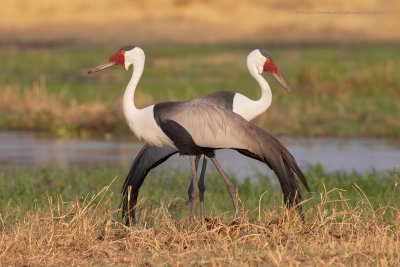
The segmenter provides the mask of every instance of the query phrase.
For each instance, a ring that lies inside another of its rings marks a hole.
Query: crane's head
[[[124,66],[127,71],[129,67],[129,66],[134,64],[137,60],[140,60],[144,62],[144,54],[143,50],[138,47],[132,46],[125,46],[120,49],[114,54],[109,57],[109,59],[104,62],[96,67],[88,71],[89,74],[91,74],[99,71],[114,65],[119,65]]]
[[[272,58],[271,54],[265,50],[261,49],[255,49],[248,55],[247,60],[247,65],[250,71],[254,70],[260,75],[264,72],[270,73],[272,75],[278,80],[287,91],[288,93],[292,93],[290,89],[283,78],[279,72],[279,71]]]

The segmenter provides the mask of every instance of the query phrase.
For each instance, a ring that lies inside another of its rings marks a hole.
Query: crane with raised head
[[[123,65],[127,71],[133,64],[133,72],[132,77],[125,91],[123,99],[123,106],[124,114],[130,128],[138,138],[152,146],[165,147],[176,150],[182,155],[189,155],[192,169],[192,181],[193,189],[191,193],[191,201],[189,201],[189,218],[191,222],[194,217],[196,202],[199,195],[195,164],[195,156],[200,155],[205,155],[212,161],[226,183],[235,208],[236,215],[240,215],[234,187],[225,174],[215,158],[214,150],[225,148],[234,149],[246,156],[262,161],[270,167],[278,177],[283,193],[285,203],[289,205],[299,204],[303,198],[297,181],[296,174],[308,191],[308,186],[304,176],[293,157],[281,143],[271,135],[250,123],[227,108],[206,103],[198,99],[187,102],[166,102],[152,105],[142,109],[136,108],[134,104],[134,96],[136,88],[144,69],[145,55],[141,47],[127,46],[122,48],[116,53],[110,56],[108,60],[88,72],[93,73],[114,65]]]
[[[272,98],[272,93],[269,85],[262,75],[263,71],[272,74],[283,86],[289,93],[291,92],[281,75],[271,55],[268,51],[261,49],[254,49],[247,57],[247,67],[249,72],[259,85],[261,90],[261,97],[257,100],[253,100],[239,93],[230,91],[218,91],[198,98],[199,101],[227,108],[240,115],[249,121],[258,116],[268,109],[271,104]],[[162,147],[152,146],[145,144],[132,163],[130,170],[125,180],[122,190],[123,199],[122,202],[122,216],[135,220],[135,208],[140,187],[141,187],[145,178],[150,170],[156,167],[178,152],[177,150],[167,147]],[[207,158],[204,157],[200,176],[198,184],[199,188],[200,208],[200,215],[204,215],[204,197],[205,187],[204,182],[207,163]],[[191,182],[188,191],[190,203],[193,186]],[[196,156],[196,170],[201,156]]]

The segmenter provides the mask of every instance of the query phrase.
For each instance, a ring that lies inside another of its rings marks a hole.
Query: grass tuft
[[[294,211],[279,205],[269,210],[256,210],[261,216],[255,220],[246,211],[240,220],[231,221],[225,216],[207,216],[202,220],[197,220],[189,227],[186,218],[176,220],[168,210],[174,202],[182,200],[172,198],[159,207],[148,211],[145,222],[128,229],[113,217],[119,212],[109,207],[108,185],[89,199],[65,202],[60,195],[56,198],[48,197],[48,204],[46,208],[34,208],[23,215],[16,211],[9,210],[0,216],[3,227],[0,237],[0,263],[4,265],[81,265],[128,264],[143,265],[173,264],[238,265],[250,264],[295,265],[301,264],[314,265],[325,264],[366,265],[397,265],[400,259],[399,246],[400,223],[399,208],[391,208],[391,221],[385,221],[379,210],[371,209],[366,197],[354,205],[342,197],[336,198],[331,195],[341,195],[342,190],[336,189],[320,193],[320,199],[306,211],[306,223],[302,223]],[[93,199],[99,200],[96,204]]]
[[[113,182],[97,187],[97,193],[88,193],[88,188],[79,195],[56,194],[51,190],[33,201],[33,205],[26,209],[19,205],[8,204],[0,209],[0,265],[103,265],[116,264],[155,265],[274,265],[389,265],[394,266],[400,263],[399,241],[400,233],[400,211],[397,206],[398,200],[395,196],[391,204],[391,189],[382,195],[375,194],[364,184],[351,183],[351,189],[341,189],[328,180],[321,184],[308,172],[313,192],[304,203],[306,220],[303,224],[295,209],[288,210],[276,197],[269,206],[264,204],[267,193],[255,196],[256,188],[260,188],[259,184],[246,184],[253,189],[254,208],[248,202],[242,201],[242,216],[240,220],[233,220],[228,213],[218,213],[207,210],[208,215],[202,221],[198,218],[190,227],[188,224],[184,196],[180,194],[174,196],[162,197],[160,201],[150,201],[141,197],[140,206],[140,218],[137,224],[131,227],[126,227],[120,223],[120,211],[114,198],[120,196],[113,194],[119,178],[114,178]],[[230,202],[229,198],[217,194],[214,174],[208,181],[208,189],[221,202]],[[391,178],[380,177],[383,188],[393,183],[396,173],[390,173]],[[238,183],[239,195],[243,200],[245,183]],[[161,183],[165,178],[159,175],[157,179],[161,187],[166,186]],[[98,175],[94,173],[89,179],[96,181]],[[206,205],[212,205],[210,199],[206,197]],[[148,191],[151,184],[147,182],[144,186]],[[187,174],[180,176],[187,179]],[[277,189],[271,186],[270,191]],[[317,168],[313,172],[322,171]],[[379,202],[373,202],[379,197]]]

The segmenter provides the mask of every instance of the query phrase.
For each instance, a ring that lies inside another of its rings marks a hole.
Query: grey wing
[[[203,147],[216,148],[227,148],[248,149],[252,146],[251,150],[259,153],[261,152],[257,140],[252,138],[252,134],[254,134],[253,126],[242,117],[225,108],[207,104],[195,102],[188,102],[177,105],[160,115],[162,120],[172,120],[181,125],[191,136],[196,145]]]
[[[129,223],[129,218],[135,219],[135,207],[137,203],[137,199],[140,188],[149,171],[156,167],[168,159],[168,158],[179,151],[168,147],[161,147],[151,146],[146,144],[138,154],[135,159],[127,176],[124,182],[122,189],[122,197],[121,201],[122,209],[122,217],[127,219],[127,226]],[[128,201],[128,195],[130,195],[130,201]]]
[[[215,105],[226,108],[230,110],[233,110],[233,100],[236,93],[231,91],[219,91],[203,96],[202,96],[192,101],[193,102],[204,103],[208,104]]]
[[[162,120],[168,121],[173,121],[185,129],[190,135],[197,146],[212,148],[232,148],[247,156],[254,158],[266,163],[276,174],[280,182],[285,197],[285,201],[289,204],[300,203],[302,198],[300,189],[295,176],[296,173],[307,189],[308,187],[305,178],[293,157],[287,149],[276,139],[261,129],[253,125],[240,116],[226,109],[217,106],[197,103],[178,104],[162,113]]]

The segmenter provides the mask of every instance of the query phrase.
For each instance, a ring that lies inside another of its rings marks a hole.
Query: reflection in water
[[[33,133],[17,132],[0,132],[0,169],[21,168],[37,168],[49,166],[61,167],[65,169],[73,167],[88,168],[95,166],[129,166],[143,144],[120,141],[90,140],[62,140],[41,136]],[[309,164],[321,163],[327,172],[331,172],[339,170],[363,172],[374,169],[380,171],[393,170],[396,164],[400,164],[400,140],[390,139],[358,138],[315,138],[279,137],[280,141],[289,149],[301,166]],[[254,160],[249,159],[234,151],[228,150],[218,150],[217,158],[227,172],[236,174],[239,179],[251,175],[256,171],[269,173],[269,169],[264,165]],[[189,170],[189,158],[176,155],[160,166],[159,170],[164,170],[170,168],[179,168],[183,170]]]

